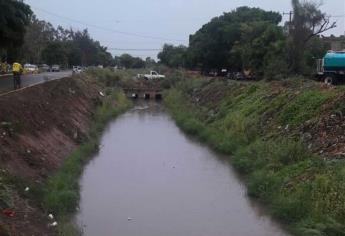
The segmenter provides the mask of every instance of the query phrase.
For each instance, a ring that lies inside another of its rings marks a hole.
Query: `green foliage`
[[[139,68],[143,68],[146,66],[146,62],[140,58],[138,57],[134,57],[128,54],[123,54],[119,57],[117,57],[115,58],[116,64],[117,65],[121,67],[128,68],[126,69],[132,68],[136,69]],[[151,59],[150,61],[149,59],[148,63],[152,63]]]
[[[335,95],[334,93],[318,91],[316,90],[310,90],[304,92],[300,94],[285,106],[280,115],[280,120],[285,124],[298,125],[307,120],[313,118],[318,114],[320,110],[322,105],[324,104],[331,98]]]
[[[77,205],[79,198],[79,177],[83,167],[92,154],[97,151],[97,146],[95,140],[94,142],[90,142],[79,147],[79,149],[72,154],[66,161],[63,166],[56,175],[49,180],[45,189],[44,204],[43,202],[44,208],[49,210],[55,214],[62,215],[62,214],[71,213],[75,212],[75,208]]]
[[[97,78],[98,82],[107,86],[107,87],[114,86],[118,85],[120,80],[124,78],[123,77],[117,73],[115,73],[109,69],[102,69],[94,68],[90,68],[85,72],[89,75],[94,78]]]
[[[158,58],[162,64],[166,65],[173,68],[184,67],[188,66],[187,65],[187,47],[182,45],[176,47],[172,45],[166,44],[165,44],[162,51],[158,54]]]
[[[22,57],[23,61],[32,63],[37,64],[42,64],[42,52],[45,48],[49,42],[53,41],[55,29],[51,24],[45,21],[37,19],[36,15],[32,15],[30,22],[26,28],[26,33],[24,39],[24,43],[22,47]]]
[[[80,30],[75,31],[71,29],[65,29],[60,26],[55,28],[48,22],[42,20],[38,20],[36,16],[32,16],[29,24],[27,27],[27,32],[24,39],[24,44],[22,48],[22,58],[25,62],[36,63],[43,63],[51,65],[56,64],[65,66],[82,65],[86,66],[95,65],[100,65],[109,66],[115,64],[112,55],[108,52],[106,47],[101,46],[99,42],[91,38],[87,30],[79,31]]]
[[[81,229],[77,229],[73,223],[74,222],[70,222],[70,219],[68,217],[60,219],[60,222],[57,229],[57,235],[60,236],[82,236],[83,234]]]
[[[57,64],[60,65],[67,65],[67,55],[66,49],[63,43],[59,42],[49,42],[46,47],[42,52],[42,59],[49,65]]]
[[[327,31],[332,28],[336,27],[336,23],[331,21],[328,15],[322,12],[318,3],[314,1],[308,1],[292,0],[293,13],[293,17],[292,22],[287,23],[286,26],[289,30],[289,35],[287,43],[287,48],[289,59],[289,63],[291,71],[295,73],[304,73],[308,70],[307,68],[308,60],[313,58],[304,58],[308,54],[315,54],[315,47],[310,47],[314,38],[318,35]],[[316,49],[316,54],[321,49]]]
[[[258,8],[241,7],[229,13],[225,13],[222,16],[213,18],[210,22],[206,24],[199,30],[195,34],[190,36],[190,42],[189,57],[195,67],[200,65],[203,69],[222,68],[230,68],[234,70],[240,70],[242,67],[242,63],[236,52],[232,50],[236,43],[242,40],[242,34],[241,30],[243,25],[264,24],[271,24],[276,25],[281,21],[281,17],[279,13],[271,12],[267,12]]]
[[[6,49],[20,46],[23,42],[25,31],[25,26],[28,25],[30,17],[32,13],[30,6],[26,4],[21,1],[15,0],[0,0],[0,49]]]
[[[269,85],[262,83],[237,87],[233,85],[228,87],[231,92],[220,100],[212,103],[195,103],[197,94],[210,94],[216,85],[205,84],[198,81],[185,79],[180,81],[176,88],[169,90],[165,95],[165,101],[172,115],[179,127],[187,133],[208,144],[216,150],[231,155],[231,162],[245,177],[248,188],[248,194],[266,204],[275,217],[287,223],[290,230],[296,235],[327,235],[332,236],[345,235],[345,161],[328,162],[314,155],[296,138],[277,134],[267,122],[267,118],[275,127],[287,123],[297,125],[317,115],[321,110],[323,105],[335,96],[335,91],[318,90],[309,87],[296,93],[296,90],[287,90],[283,93],[273,95]],[[212,107],[218,113],[210,119],[210,115],[204,113]],[[292,87],[298,82],[290,82]]]
[[[283,50],[284,44],[279,42],[284,42],[285,38],[282,28],[272,23],[263,21],[253,22],[245,23],[241,24],[241,38],[236,44],[232,50],[237,53],[241,56],[242,62],[244,69],[251,70],[256,78],[262,78],[266,71],[266,67],[274,60],[283,60],[284,56]]]

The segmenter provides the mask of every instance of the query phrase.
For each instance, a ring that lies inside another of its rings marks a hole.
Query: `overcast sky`
[[[150,56],[156,58],[157,51],[129,51],[113,50],[117,48],[124,49],[160,49],[164,43],[188,45],[188,37],[206,23],[213,17],[232,10],[237,7],[245,5],[255,7],[259,7],[266,10],[274,10],[282,13],[290,11],[291,7],[290,0],[25,0],[32,8],[34,12],[39,18],[51,22],[54,26],[61,25],[67,28],[71,27],[75,29],[89,28],[88,29],[92,37],[111,49],[110,51],[115,55],[119,55],[125,52],[142,57]],[[338,22],[338,27],[334,30],[330,31],[328,34],[340,35],[345,33],[345,0],[323,0],[323,4],[322,9],[330,15],[337,16],[332,19]],[[288,16],[284,16],[284,20],[288,20]]]

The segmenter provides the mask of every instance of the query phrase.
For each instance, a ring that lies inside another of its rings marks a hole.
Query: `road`
[[[59,79],[72,75],[72,71],[64,71],[62,72],[48,72],[32,75],[23,75],[22,78],[22,87],[26,87],[34,84],[47,82],[47,81]],[[4,77],[0,77],[0,93],[4,93],[13,90],[13,80],[12,76],[2,76]]]

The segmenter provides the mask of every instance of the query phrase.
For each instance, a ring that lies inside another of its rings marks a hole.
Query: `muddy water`
[[[188,138],[179,130],[160,105],[156,103],[149,103],[139,105],[113,122],[104,134],[100,152],[87,167],[81,180],[81,194],[80,211],[76,219],[86,236],[273,236],[286,235],[281,228],[262,212],[260,208],[250,201],[246,195],[245,187],[233,170],[223,157],[214,153],[204,146]]]

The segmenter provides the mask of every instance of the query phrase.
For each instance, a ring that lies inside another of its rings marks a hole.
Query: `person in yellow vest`
[[[21,88],[21,75],[23,71],[23,68],[21,64],[16,62],[12,64],[14,65],[13,66],[12,68],[13,72],[14,88],[15,90]]]

